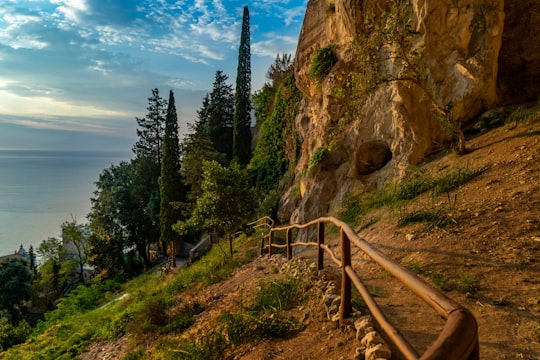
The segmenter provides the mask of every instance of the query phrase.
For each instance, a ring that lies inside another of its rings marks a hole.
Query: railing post
[[[272,246],[274,235],[274,233],[271,229],[269,236],[268,253],[268,257],[271,257],[272,255]]]
[[[262,232],[261,234],[261,238],[260,255],[263,256],[264,254],[264,232]]]
[[[292,228],[288,228],[286,234],[287,252],[287,258],[289,261],[292,257],[292,239],[291,241],[292,235]]]
[[[341,282],[341,293],[340,316],[339,320],[341,328],[345,325],[344,320],[350,316],[352,309],[352,291],[351,280],[346,272],[346,267],[351,265],[351,260],[350,241],[343,229],[341,229],[341,267],[342,271]]]
[[[324,244],[325,240],[325,229],[324,222],[320,221],[318,224],[318,269],[321,270],[324,268],[324,249],[320,246]]]

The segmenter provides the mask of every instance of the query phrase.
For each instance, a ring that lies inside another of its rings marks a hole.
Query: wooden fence
[[[341,326],[350,315],[352,310],[352,283],[356,287],[379,326],[405,359],[437,360],[474,360],[479,359],[478,333],[476,320],[470,312],[441,293],[409,271],[373,247],[357,235],[355,231],[347,224],[333,217],[323,217],[302,225],[293,225],[274,228],[270,228],[268,234],[263,235],[261,245],[261,255],[266,248],[270,257],[274,248],[286,248],[288,260],[293,256],[293,246],[316,246],[318,250],[318,267],[321,271],[324,267],[324,253],[329,254],[333,262],[341,268],[342,284],[341,289],[340,322]],[[446,320],[445,326],[437,338],[421,356],[396,328],[389,322],[373,298],[352,267],[351,250],[351,245],[356,247],[372,259],[376,263],[406,286]],[[325,243],[325,223],[332,223],[340,229],[341,252],[339,259]],[[293,229],[305,229],[309,227],[317,227],[317,242],[294,242],[292,238]],[[286,244],[280,245],[273,243],[276,232],[286,232]]]

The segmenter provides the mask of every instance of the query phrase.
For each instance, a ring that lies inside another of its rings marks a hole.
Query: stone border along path
[[[282,255],[277,254],[271,256],[270,261],[274,264],[279,267],[279,271],[296,279],[303,280],[315,277],[317,280],[315,286],[319,287],[323,296],[327,317],[336,327],[339,327],[339,308],[341,300],[341,296],[337,294],[339,290],[336,281],[320,279],[321,272],[319,271],[316,263],[302,258],[295,258],[288,260]],[[356,339],[361,345],[356,349],[353,360],[376,360],[391,359],[392,353],[390,348],[375,328],[371,315],[363,315],[358,311],[354,311],[347,320],[347,326],[351,328],[353,323],[356,330]]]

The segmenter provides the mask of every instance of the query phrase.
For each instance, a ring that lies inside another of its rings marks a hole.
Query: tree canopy
[[[22,302],[30,299],[32,289],[30,282],[32,278],[32,273],[30,270],[26,261],[19,259],[10,259],[6,262],[0,264],[0,307],[7,310],[10,314],[13,322],[17,322],[19,317],[18,312],[18,307]]]

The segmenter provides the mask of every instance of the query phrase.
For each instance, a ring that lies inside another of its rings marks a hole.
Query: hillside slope
[[[527,359],[536,360],[540,358],[540,173],[540,111],[526,122],[510,123],[468,140],[470,154],[458,157],[453,154],[439,154],[421,165],[418,172],[436,174],[457,168],[484,168],[482,173],[455,191],[435,197],[425,193],[398,209],[380,209],[365,216],[357,226],[366,228],[359,234],[384,252],[445,292],[448,296],[472,311],[479,323],[481,359]],[[332,278],[334,273],[331,268],[311,279],[304,292],[313,294],[301,304],[286,312],[288,316],[302,322],[303,330],[288,338],[266,340],[244,344],[223,355],[224,359],[351,359],[359,345],[351,328],[340,330],[327,319],[321,299],[321,279]],[[418,349],[424,350],[441,330],[444,323],[398,283],[356,252],[352,261],[388,316]],[[280,272],[281,262],[263,257],[259,257],[238,270],[229,278],[200,291],[183,295],[187,299],[199,299],[204,305],[204,310],[185,333],[169,336],[169,344],[174,337],[186,339],[187,335],[203,337],[208,334],[208,326],[221,314],[249,301],[263,279],[291,276],[290,272]],[[144,344],[133,340],[128,334],[116,340],[94,344],[80,359],[120,359],[131,351],[144,349],[144,358],[155,358],[157,344],[165,343],[158,333],[148,337]],[[419,223],[398,227],[397,222],[404,214],[422,210],[436,210],[452,221],[442,228],[430,223]],[[299,255],[309,263],[316,260],[313,253],[306,251]],[[363,227],[362,221],[367,221],[372,225]]]

